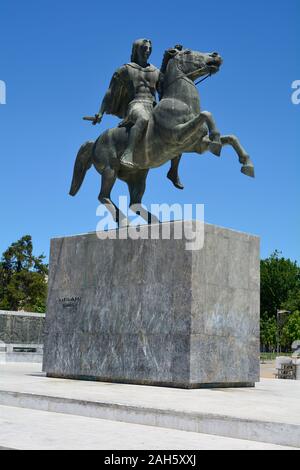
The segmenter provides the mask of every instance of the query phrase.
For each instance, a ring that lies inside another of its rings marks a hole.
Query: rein
[[[207,66],[202,67],[185,75],[179,66],[177,65],[178,70],[180,70],[183,74],[177,77],[170,83],[169,83],[165,89],[166,89],[178,80],[181,79],[185,79],[194,74],[207,68]],[[192,82],[195,87],[197,85],[204,81],[212,75],[210,71],[205,77],[198,81],[196,83]]]
[[[212,74],[210,73],[208,74],[203,78],[195,83],[195,85],[197,85],[204,81],[208,78],[212,76]]]

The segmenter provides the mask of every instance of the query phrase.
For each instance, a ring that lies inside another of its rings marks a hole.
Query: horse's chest
[[[192,92],[185,97],[186,99],[185,101],[188,107],[191,114],[195,116],[199,114],[200,112],[200,100],[198,94],[196,94]]]

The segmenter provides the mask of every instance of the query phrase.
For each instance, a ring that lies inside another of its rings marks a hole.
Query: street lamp
[[[281,327],[283,326],[284,322],[282,319],[284,315],[287,315],[291,313],[291,311],[287,310],[277,310],[277,353],[279,353],[280,345],[280,339]]]

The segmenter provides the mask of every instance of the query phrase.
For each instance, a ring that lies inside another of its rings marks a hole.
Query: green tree
[[[296,262],[283,258],[279,252],[275,251],[270,257],[261,261],[261,314],[267,314],[268,317],[276,316],[277,310],[283,308],[286,304],[288,300],[294,298],[296,292],[300,293],[300,268],[298,267]]]
[[[300,288],[294,288],[296,289],[290,291],[289,294],[287,301],[283,304],[283,308],[292,312],[299,311],[300,311]]]
[[[300,311],[296,311],[290,315],[282,330],[282,336],[281,343],[283,347],[290,349],[293,342],[297,340],[300,340]]]
[[[268,352],[272,352],[275,351],[277,343],[277,323],[275,317],[269,317],[265,314],[261,317],[260,326],[260,339],[262,348],[268,351]]]
[[[46,312],[47,281],[48,267],[44,262],[45,257],[41,255],[37,257],[33,255],[33,248],[31,236],[27,235],[11,245],[3,254],[0,263],[0,309],[17,311],[20,310],[40,312]]]

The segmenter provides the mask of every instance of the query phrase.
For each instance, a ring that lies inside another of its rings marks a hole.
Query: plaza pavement
[[[255,388],[243,389],[212,389],[188,390],[95,382],[88,382],[46,378],[42,372],[39,364],[11,364],[0,364],[0,448],[26,449],[206,449],[269,449],[287,447],[300,448],[300,382],[263,379]]]

